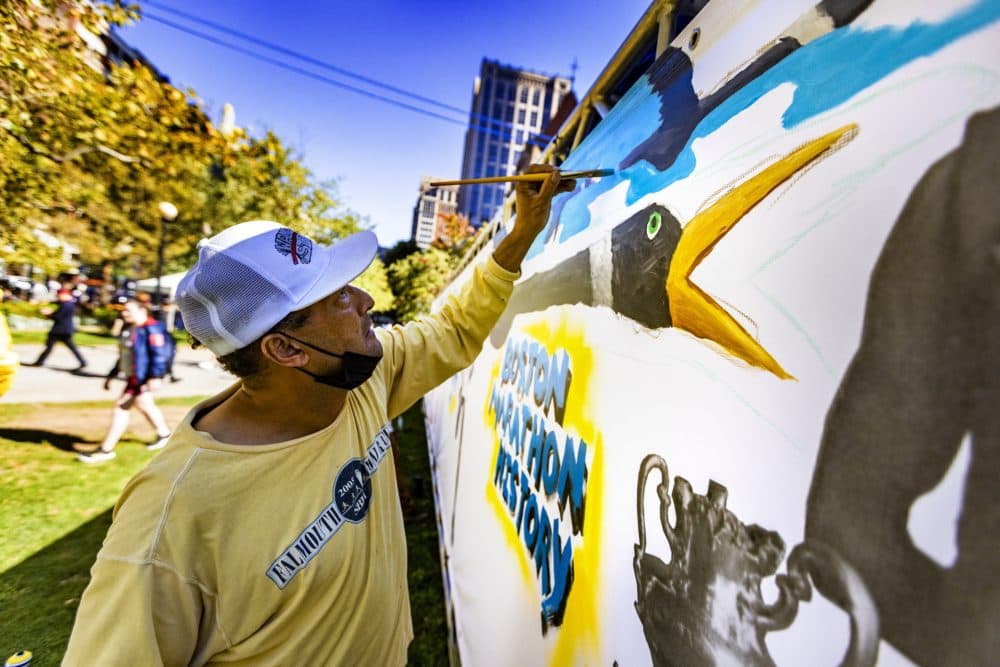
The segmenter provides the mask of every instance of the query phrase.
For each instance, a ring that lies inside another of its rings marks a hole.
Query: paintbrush
[[[438,181],[433,181],[428,184],[432,187],[455,185],[518,182],[541,182],[547,180],[549,172],[504,176],[486,177],[466,179]],[[614,169],[595,169],[589,170],[560,172],[560,180],[565,180],[606,177],[614,174]]]

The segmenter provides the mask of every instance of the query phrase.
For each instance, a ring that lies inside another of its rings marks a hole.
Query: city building
[[[436,237],[437,224],[440,216],[457,213],[458,186],[446,186],[430,187],[429,182],[436,180],[444,180],[424,177],[421,182],[418,198],[414,207],[411,232],[411,238],[421,250],[429,248]]]
[[[562,126],[578,105],[578,99],[572,91],[563,96],[556,111],[543,127],[540,132],[532,133],[525,148],[522,152],[518,162],[515,166],[516,173],[524,172],[529,165],[542,161],[542,157],[551,137],[555,137]]]
[[[479,76],[475,78],[469,125],[466,135],[462,172],[462,179],[513,174],[524,150],[533,135],[538,135],[556,113],[564,96],[571,92],[572,82],[567,78],[551,76],[517,68],[483,58]],[[477,228],[490,220],[503,201],[506,184],[463,185],[459,193],[459,210]],[[549,137],[535,136],[544,146]]]

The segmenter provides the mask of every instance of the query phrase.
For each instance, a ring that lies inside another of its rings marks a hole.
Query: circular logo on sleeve
[[[350,460],[342,467],[337,476],[334,487],[334,501],[337,508],[344,519],[353,523],[358,523],[365,518],[368,512],[371,500],[372,491],[371,478],[360,459],[355,458]]]

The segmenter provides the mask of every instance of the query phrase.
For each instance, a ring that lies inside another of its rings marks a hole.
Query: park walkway
[[[0,398],[0,405],[7,403],[42,403],[114,400],[125,386],[123,381],[112,382],[110,392],[103,389],[104,378],[117,359],[117,345],[82,345],[78,346],[89,363],[85,374],[76,375],[70,372],[78,364],[65,346],[57,345],[47,360],[45,367],[37,368],[23,365],[35,360],[44,346],[37,344],[21,344],[13,346],[22,363],[10,392]],[[223,389],[235,380],[218,366],[211,353],[205,349],[193,350],[183,345],[178,347],[177,356],[174,366],[174,374],[182,380],[178,382],[165,381],[157,392],[156,397],[182,397],[211,395]]]

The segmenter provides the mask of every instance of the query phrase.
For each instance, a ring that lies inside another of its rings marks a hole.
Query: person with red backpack
[[[92,452],[78,454],[78,460],[84,463],[101,463],[115,458],[114,448],[128,426],[131,408],[135,405],[156,431],[157,440],[146,446],[150,450],[158,450],[165,445],[170,434],[170,430],[161,411],[154,402],[152,392],[158,388],[162,378],[166,373],[173,346],[164,325],[151,317],[146,305],[135,299],[130,299],[123,306],[122,317],[126,325],[119,336],[120,359],[105,378],[104,389],[110,389],[110,381],[120,374],[127,378],[127,383],[122,395],[115,403],[110,428],[99,448]]]

